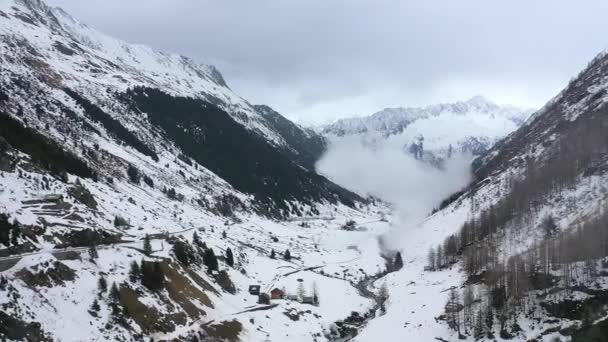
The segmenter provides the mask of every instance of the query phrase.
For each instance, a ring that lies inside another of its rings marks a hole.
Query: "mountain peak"
[[[474,96],[465,102],[466,103],[471,105],[482,106],[495,106],[496,104],[488,99],[482,95],[479,95],[479,94]]]

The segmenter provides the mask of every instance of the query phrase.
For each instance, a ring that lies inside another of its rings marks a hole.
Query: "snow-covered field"
[[[116,181],[111,185],[79,180],[94,196],[98,203],[96,211],[90,209],[70,197],[64,199],[71,207],[65,215],[53,216],[54,212],[39,212],[40,206],[26,205],[21,201],[35,199],[51,193],[65,193],[70,185],[51,180],[51,191],[36,187],[41,176],[21,170],[21,178],[17,172],[1,174],[0,198],[3,211],[23,224],[38,225],[43,218],[47,225],[45,233],[37,237],[41,250],[16,257],[19,261],[1,274],[9,279],[21,297],[15,312],[41,323],[43,329],[62,341],[94,340],[111,314],[102,297],[99,318],[87,313],[96,295],[98,277],[103,274],[109,284],[128,282],[130,263],[145,260],[153,261],[172,257],[171,246],[163,239],[152,239],[153,256],[147,257],[137,250],[142,248],[142,239],[149,234],[165,233],[192,241],[194,232],[220,256],[229,247],[234,251],[236,264],[233,269],[220,262],[220,269],[226,269],[238,292],[233,295],[221,290],[203,270],[198,272],[216,291],[205,291],[213,307],[199,306],[207,314],[197,320],[189,319],[187,324],[168,334],[154,334],[155,338],[177,337],[192,324],[237,320],[243,324],[242,341],[277,341],[287,338],[294,341],[324,340],[323,334],[336,321],[344,319],[354,311],[363,313],[374,307],[374,301],[361,295],[354,285],[364,277],[384,270],[385,264],[377,238],[390,230],[390,209],[380,206],[362,207],[356,210],[342,206],[325,206],[317,218],[276,221],[243,212],[232,218],[222,218],[199,209],[184,187],[186,198],[182,203],[168,199],[155,190],[135,186],[123,181]],[[56,250],[56,235],[95,226],[109,232],[123,234],[125,242],[98,246],[99,258],[90,262],[87,248],[69,249],[80,255],[80,259],[66,260],[62,249]],[[309,295],[313,286],[317,287],[321,304],[314,306],[289,300],[272,300],[277,306],[269,310],[240,313],[257,306],[257,297],[248,293],[249,285],[261,285],[263,291],[268,292],[275,288],[284,289],[290,294],[296,294],[300,281]],[[19,273],[26,269],[38,272],[52,266],[57,259],[76,273],[75,278],[49,287],[31,287],[20,280]],[[154,295],[147,294],[139,298],[141,302],[168,314],[176,311]],[[115,227],[111,221],[116,214],[130,222],[131,227]],[[340,229],[347,220],[355,220],[360,228],[354,232]],[[292,258],[289,262],[282,258],[285,249],[290,251]],[[69,219],[73,213],[83,218],[83,223]],[[76,335],[71,331],[74,326],[82,327]],[[277,259],[270,259],[270,252],[275,249]],[[104,339],[115,335],[110,331],[105,331]],[[286,313],[299,316],[297,320],[292,320]]]

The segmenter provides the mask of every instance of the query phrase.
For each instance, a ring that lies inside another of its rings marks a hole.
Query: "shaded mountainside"
[[[0,2],[0,33],[0,56],[3,65],[0,70],[1,102],[2,110],[61,146],[69,142],[81,148],[74,155],[87,161],[97,174],[103,178],[118,176],[115,169],[107,168],[107,160],[90,157],[99,153],[123,165],[127,159],[146,157],[146,168],[159,168],[176,155],[194,160],[245,194],[254,195],[266,214],[277,215],[304,214],[301,210],[312,210],[318,202],[343,203],[351,206],[362,198],[341,188],[315,173],[314,164],[326,147],[323,138],[293,123],[267,107],[251,105],[228,88],[220,73],[210,65],[198,65],[185,57],[157,52],[143,46],[130,44],[109,37],[86,26],[59,9],[49,7],[39,0],[5,1]],[[152,97],[140,96],[144,87]],[[301,202],[305,207],[285,202]],[[183,125],[188,125],[189,131],[183,131]]]
[[[294,154],[293,158],[299,161],[302,165],[311,170],[314,170],[315,164],[327,148],[327,142],[325,138],[311,129],[304,128],[290,121],[268,106],[262,105],[253,106],[267,121],[271,126],[273,130],[279,133],[291,148],[284,152]]]
[[[163,130],[168,139],[175,142],[185,154],[226,180],[238,190],[255,195],[263,203],[267,197],[273,200],[275,205],[282,209],[288,209],[282,201],[286,200],[302,201],[314,207],[314,202],[325,201],[334,203],[338,201],[351,205],[362,198],[335,185],[323,177],[302,167],[261,138],[246,130],[218,107],[202,100],[172,96],[155,89],[137,88],[128,91],[124,98],[134,111],[144,113],[152,124]]]

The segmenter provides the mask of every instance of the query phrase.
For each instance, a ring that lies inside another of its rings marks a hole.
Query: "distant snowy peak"
[[[382,148],[400,149],[405,152],[434,163],[450,157],[453,152],[464,152],[481,155],[495,143],[520,127],[531,114],[532,110],[518,108],[510,106],[500,106],[480,96],[476,96],[467,101],[434,105],[421,108],[388,108],[367,117],[342,119],[332,124],[323,127],[319,130],[332,141],[355,138],[361,140],[365,146],[371,146],[377,149]]]
[[[337,136],[356,135],[364,133],[374,133],[379,134],[385,137],[402,133],[407,126],[416,121],[447,114],[458,115],[469,115],[467,114],[495,116],[509,120],[519,126],[528,118],[533,111],[529,109],[525,109],[509,106],[500,106],[478,95],[467,101],[462,102],[448,103],[433,105],[421,108],[411,107],[386,108],[378,112],[366,117],[361,117],[340,119],[333,123],[322,127],[321,130],[324,134]]]

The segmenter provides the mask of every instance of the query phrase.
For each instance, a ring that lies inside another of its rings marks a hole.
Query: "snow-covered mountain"
[[[164,53],[111,38],[79,22],[60,9],[49,7],[39,0],[0,0],[0,339],[36,341],[81,341],[104,340],[140,341],[227,340],[233,341],[326,340],[340,331],[333,323],[348,318],[353,310],[363,314],[378,307],[378,300],[354,286],[362,279],[376,274],[386,262],[374,237],[388,229],[387,208],[381,203],[370,202],[317,174],[311,167],[325,147],[325,140],[317,134],[292,123],[267,106],[253,106],[232,91],[215,68],[198,64],[184,57]],[[261,285],[260,292],[268,294],[275,288],[292,295],[290,300],[275,299],[270,303],[249,292],[249,285]],[[351,219],[361,223],[355,232],[340,228]],[[304,292],[322,299],[319,304],[304,302]]]
[[[272,196],[271,206],[277,205],[287,210],[283,200],[297,199],[309,202],[322,197],[330,201],[339,198],[348,202],[355,198],[313,173],[310,162],[323,148],[322,138],[294,124],[287,129],[237,95],[227,86],[220,73],[212,66],[196,64],[188,58],[157,52],[147,47],[126,43],[107,36],[82,24],[61,10],[48,7],[40,0],[8,1],[0,2],[2,39],[0,54],[2,58],[1,90],[7,98],[4,111],[46,128],[45,135],[61,140],[68,136],[91,148],[102,137],[109,136],[156,162],[180,150],[242,191],[257,196],[261,202]],[[274,163],[261,166],[258,158],[265,157]],[[195,108],[200,108],[201,115],[190,115]],[[290,169],[299,177],[285,177]],[[237,160],[241,164],[238,170],[230,165]],[[249,179],[238,176],[247,170]],[[311,191],[310,187],[320,186],[317,191]],[[251,151],[243,151],[242,146],[247,146]],[[306,167],[303,171],[294,162]],[[193,141],[206,147],[201,149]],[[230,158],[220,156],[231,154]]]
[[[360,117],[341,119],[331,124],[318,128],[321,133],[334,140],[357,137],[364,141],[367,145],[376,146],[388,146],[401,148],[408,152],[419,153],[419,145],[424,151],[432,153],[436,157],[445,158],[447,154],[458,151],[469,152],[479,155],[489,148],[497,141],[518,128],[531,114],[532,110],[506,106],[499,106],[480,96],[476,96],[467,101],[434,105],[422,108],[388,108],[366,117]]]
[[[370,322],[356,341],[376,341],[389,332],[408,340],[465,340],[604,341],[607,335],[608,247],[608,114],[608,54],[604,52],[596,57],[563,91],[533,115],[517,130],[501,141],[474,163],[475,180],[469,187],[445,201],[441,210],[414,227],[393,235],[391,239],[403,252],[405,268],[386,277],[390,295],[387,314]]]
[[[473,163],[474,182],[442,203],[439,211],[413,226],[394,219],[390,207],[374,199],[364,199],[317,174],[312,167],[328,145],[325,138],[286,119],[267,106],[253,106],[232,91],[215,68],[108,37],[38,0],[0,0],[0,339],[24,341],[354,341],[380,341],[395,338],[414,341],[497,340],[593,340],[591,335],[605,337],[608,278],[607,189],[608,179],[608,55],[601,54],[551,102],[522,123],[528,112],[498,107],[482,99],[418,109],[389,110],[370,119],[344,120],[341,129],[323,131],[332,140],[348,135],[409,149],[423,135],[423,152],[446,153],[450,147],[471,150],[466,139],[481,141],[483,150],[512,131]]]

